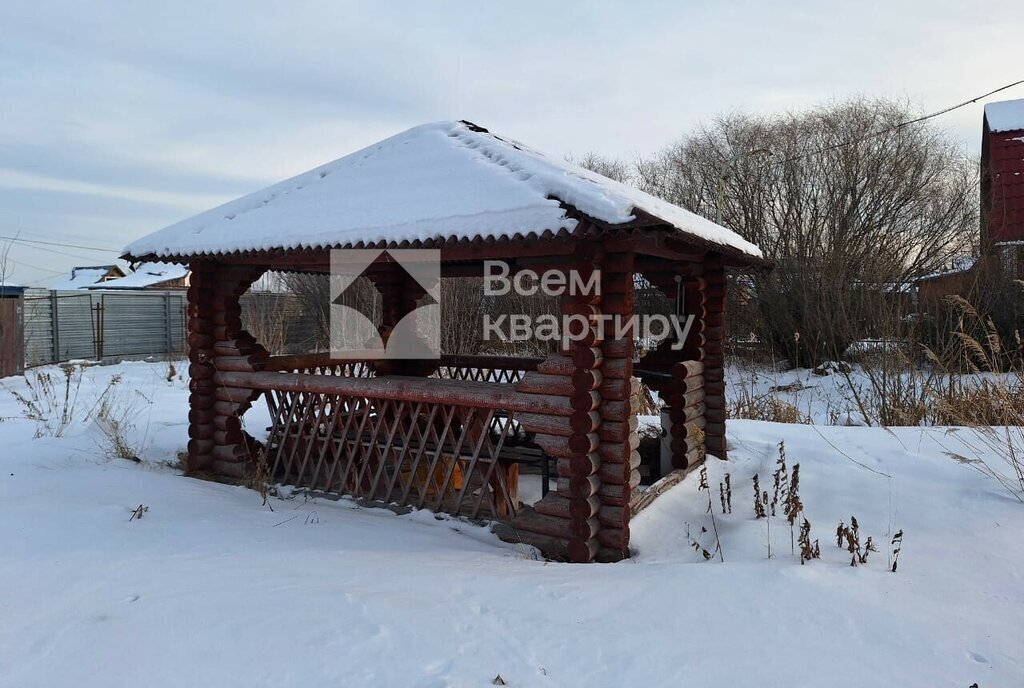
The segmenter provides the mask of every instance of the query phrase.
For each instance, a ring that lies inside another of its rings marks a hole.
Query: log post
[[[414,318],[418,317],[416,311],[419,301],[424,295],[424,289],[396,262],[382,262],[374,263],[367,275],[381,295],[382,299],[380,334],[386,349],[391,334],[408,313]],[[438,368],[438,361],[429,359],[389,359],[376,360],[374,367],[377,375],[407,375],[425,377],[433,373]]]
[[[707,285],[704,264],[678,264],[662,259],[646,258],[643,263],[646,269],[644,276],[673,302],[683,317],[694,317],[681,349],[673,349],[674,340],[665,340],[656,350],[645,355],[641,362],[644,369],[668,372],[669,378],[649,382],[650,386],[658,392],[666,406],[671,425],[665,430],[669,433],[673,469],[685,469],[702,460],[704,455],[704,401],[703,350],[707,335]]]
[[[561,352],[538,364],[537,371],[526,375],[515,387],[519,392],[563,398],[569,402],[571,413],[566,418],[523,413],[518,418],[528,432],[535,433],[535,440],[547,455],[557,459],[557,489],[515,518],[511,524],[520,540],[540,547],[547,556],[561,556],[573,562],[588,562],[594,560],[599,548],[601,499],[598,495],[602,488],[601,431],[606,422],[600,389],[604,383],[600,320],[602,315],[600,277],[604,251],[598,242],[580,243],[574,268],[583,278],[575,284],[591,284],[590,276],[597,273],[594,289],[565,295],[561,303],[563,347]],[[617,420],[622,413],[620,400],[618,409],[612,407]]]
[[[706,335],[703,350],[705,385],[705,412],[706,426],[704,430],[707,452],[725,460],[727,456],[725,425],[725,403],[724,356],[726,305],[726,273],[720,256],[716,254],[709,254],[705,269],[705,277],[707,288],[705,328]]]
[[[671,436],[672,464],[674,469],[686,469],[703,460],[706,449],[704,427],[706,384],[704,374],[705,367],[701,361],[707,339],[707,285],[705,277],[692,277],[684,281],[683,311],[686,316],[694,315],[693,325],[680,353],[680,359],[670,368],[671,376],[670,391],[668,397],[669,417],[671,421]]]
[[[214,443],[212,439],[216,385],[214,377],[213,359],[215,355],[212,313],[212,286],[215,282],[217,266],[211,261],[193,261],[190,266],[191,272],[191,284],[187,292],[188,339],[190,364],[189,369],[189,433],[187,468],[190,472],[205,471],[212,468]]]
[[[603,423],[601,397],[598,389],[603,379],[601,368],[605,357],[598,353],[602,337],[600,321],[604,296],[600,288],[605,253],[599,243],[587,242],[580,245],[578,270],[581,279],[576,284],[592,284],[594,288],[586,293],[569,293],[562,300],[563,338],[569,337],[566,353],[572,356],[574,365],[571,377],[571,404],[573,412],[569,419],[571,433],[569,439],[570,457],[559,460],[559,476],[569,476],[567,481],[559,480],[558,494],[570,500],[570,529],[574,536],[569,543],[568,553],[571,561],[586,562],[593,560],[599,548],[598,534],[601,527],[594,513],[589,513],[593,497],[600,491],[602,484],[600,475],[601,459],[597,449],[600,428]],[[598,281],[592,282],[591,277],[597,273]]]
[[[638,405],[639,384],[634,384],[633,377],[634,334],[631,328],[620,327],[634,315],[634,256],[633,252],[609,253],[605,260],[601,277],[602,293],[615,294],[616,299],[606,299],[603,309],[616,321],[601,343],[603,382],[622,380],[621,387],[601,385],[601,426],[599,432],[600,482],[598,494],[600,505],[598,516],[600,527],[597,559],[601,561],[617,561],[629,556],[629,524],[631,516],[630,503],[640,479],[636,410]]]
[[[232,478],[240,478],[246,475],[249,461],[255,448],[255,441],[242,429],[241,416],[259,394],[255,390],[246,395],[240,395],[219,381],[220,374],[227,371],[253,372],[260,369],[268,353],[242,328],[239,298],[263,272],[262,268],[225,266],[212,261],[194,261],[191,266],[192,278],[188,293],[189,310],[190,412],[189,470],[201,470]]]

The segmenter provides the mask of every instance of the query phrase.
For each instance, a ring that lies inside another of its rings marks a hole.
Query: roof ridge
[[[570,210],[609,226],[626,226],[643,213],[679,231],[728,252],[761,258],[760,250],[732,231],[656,197],[498,135],[477,123],[464,120],[423,124],[172,225],[130,244],[125,256],[155,260],[176,257],[381,242],[413,242],[431,238],[495,238],[575,228],[577,223]]]

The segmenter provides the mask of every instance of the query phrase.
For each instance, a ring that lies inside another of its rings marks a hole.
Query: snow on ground
[[[728,366],[726,370],[726,388],[729,401],[733,401],[745,394],[755,398],[773,398],[791,405],[807,420],[819,424],[865,424],[857,402],[857,395],[870,396],[870,383],[856,365],[848,377],[834,370],[827,375],[817,375],[808,369],[800,368],[783,370],[759,365],[740,364]]]
[[[498,673],[510,686],[793,686],[1018,686],[1024,684],[1024,579],[1024,507],[983,476],[944,454],[975,445],[965,429],[837,427],[730,421],[731,461],[708,460],[725,563],[705,560],[686,543],[685,523],[693,534],[712,526],[694,474],[634,520],[635,558],[615,565],[571,565],[538,561],[522,548],[499,542],[484,528],[423,513],[400,516],[343,501],[274,499],[268,507],[249,489],[181,477],[173,466],[185,442],[185,382],[166,380],[167,364],[135,363],[89,368],[83,375],[77,414],[59,436],[34,437],[39,425],[23,417],[23,405],[0,388],[0,686],[289,686],[294,685],[487,686]],[[801,494],[823,557],[802,567],[789,550],[790,532],[780,517],[771,521],[774,557],[766,559],[766,522],[753,519],[751,477],[756,470],[769,490],[779,441],[784,439],[790,464],[801,463]],[[134,403],[134,441],[144,462],[107,458],[94,414],[113,375],[120,404]],[[835,523],[852,515],[880,546],[865,566],[853,568],[834,542]],[[897,574],[888,572],[888,536],[901,527],[906,536]],[[722,515],[716,487],[727,469],[731,476],[733,513]],[[9,377],[4,385],[26,396],[25,382]],[[128,520],[139,504],[149,507],[140,520]]]

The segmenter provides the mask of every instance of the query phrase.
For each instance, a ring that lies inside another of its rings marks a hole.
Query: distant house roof
[[[511,238],[575,230],[581,214],[609,226],[638,222],[677,231],[681,239],[726,254],[760,260],[762,252],[734,232],[675,205],[562,160],[540,153],[465,121],[423,124],[335,161],[180,222],[134,242],[125,249],[126,256],[140,260],[163,259],[185,260],[189,257],[282,249],[315,249],[382,244],[422,244],[446,240]]]
[[[948,268],[922,276],[916,281],[923,281],[935,279],[968,272],[973,269],[978,260],[978,256],[966,255],[962,255],[953,257]]]
[[[185,278],[189,272],[188,267],[180,264],[157,262],[148,262],[141,264],[131,273],[123,277],[91,285],[87,289],[142,289]]]
[[[3,281],[0,281],[0,296],[16,296],[22,293],[26,290],[25,286],[15,284]]]
[[[70,276],[63,277],[50,284],[50,289],[61,291],[85,289],[112,277],[116,278],[125,276],[123,271],[118,265],[106,265],[102,266],[84,266],[72,268]]]
[[[994,133],[1020,130],[1024,130],[1024,99],[997,102],[985,104],[984,115],[990,131]]]

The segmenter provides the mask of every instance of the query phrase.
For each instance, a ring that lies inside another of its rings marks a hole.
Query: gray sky
[[[904,98],[930,112],[1024,77],[1024,1],[804,2],[429,2],[254,2],[94,3],[9,0],[0,4],[0,235],[119,249],[133,238],[426,121],[466,118],[555,155],[591,151],[630,158],[651,153],[704,120],[730,110],[766,112],[800,108],[859,93]],[[60,246],[57,253],[16,245],[10,249],[7,280],[43,286],[70,266],[113,262],[117,254]],[[937,120],[974,152],[979,148],[982,105],[974,104]],[[1023,86],[992,99],[1024,98]]]

